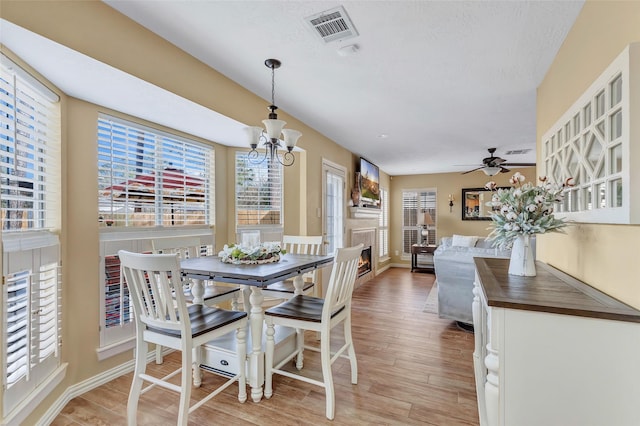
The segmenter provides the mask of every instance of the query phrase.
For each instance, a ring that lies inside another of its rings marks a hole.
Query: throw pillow
[[[452,240],[452,246],[469,247],[474,247],[479,237],[475,236],[469,236],[455,235],[454,233]]]

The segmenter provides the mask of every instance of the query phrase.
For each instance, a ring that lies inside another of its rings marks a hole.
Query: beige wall
[[[623,2],[615,1],[587,1],[538,90],[537,103],[537,114],[538,162],[542,157],[542,136],[579,97],[629,43],[640,41],[640,1]],[[617,225],[580,224],[568,228],[567,235],[557,234],[543,235],[538,239],[537,252],[538,259],[553,265],[570,274],[635,307],[640,309],[640,262],[638,262],[637,247],[640,240],[640,226]],[[632,165],[640,167],[640,158],[632,158]],[[633,121],[639,119],[638,111],[634,111]],[[631,143],[638,144],[637,140]]]
[[[509,179],[514,173],[502,173],[490,178],[480,171],[467,174],[455,173],[449,173],[399,176],[394,176],[391,180],[390,228],[395,232],[391,232],[391,241],[390,252],[393,264],[408,263],[408,260],[402,260],[402,235],[399,231],[402,226],[402,190],[435,188],[437,192],[437,215],[436,234],[438,241],[443,237],[455,234],[484,236],[488,235],[489,221],[462,221],[462,205],[461,194],[462,188],[479,188],[484,187],[486,183],[492,180],[500,186],[510,186]],[[537,184],[537,180],[534,167],[513,169],[512,172],[518,171],[524,175],[527,180]],[[454,197],[454,206],[450,212],[448,197],[451,193]],[[394,254],[398,251],[399,255]]]
[[[266,102],[102,3],[97,1],[76,2],[58,1],[2,1],[2,18],[214,110],[244,123],[258,123],[264,118]],[[63,224],[61,237],[63,242],[63,361],[70,363],[65,380],[40,406],[34,409],[24,424],[34,424],[65,389],[131,359],[131,350],[101,362],[97,360],[96,349],[99,345],[99,238],[96,214],[97,199],[96,126],[98,113],[103,112],[132,119],[105,108],[72,98],[62,97],[68,107],[63,118]],[[304,134],[298,145],[306,152],[296,154],[296,165],[285,171],[285,198],[287,202],[284,208],[286,223],[285,233],[321,234],[322,224],[316,213],[321,204],[321,166],[323,157],[347,168],[350,177],[354,172],[353,154],[282,111],[279,116]],[[219,246],[234,239],[234,209],[235,197],[233,173],[234,150],[214,143],[216,151],[216,242]],[[189,76],[183,79],[174,76]]]

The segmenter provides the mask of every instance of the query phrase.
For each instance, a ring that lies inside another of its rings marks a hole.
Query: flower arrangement
[[[238,244],[225,245],[222,250],[218,254],[222,262],[236,264],[261,264],[275,262],[279,262],[281,254],[286,254],[286,250],[283,250],[278,242],[265,242],[253,247],[249,247]]]
[[[492,231],[487,238],[493,241],[493,245],[502,248],[510,248],[518,236],[536,234],[548,232],[563,232],[562,228],[568,224],[564,219],[559,219],[554,216],[553,211],[554,204],[562,201],[564,197],[563,191],[567,187],[573,186],[573,179],[569,178],[561,185],[550,183],[546,177],[540,178],[541,184],[536,186],[529,182],[524,184],[525,177],[517,171],[510,179],[510,183],[515,186],[508,189],[496,189],[496,183],[492,181],[487,183],[485,188],[494,191],[491,201],[486,204],[492,207]]]

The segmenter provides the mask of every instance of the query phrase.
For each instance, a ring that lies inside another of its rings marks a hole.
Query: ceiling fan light
[[[486,167],[482,168],[482,170],[486,175],[491,176],[497,175],[499,172],[500,174],[501,168],[499,167]]]

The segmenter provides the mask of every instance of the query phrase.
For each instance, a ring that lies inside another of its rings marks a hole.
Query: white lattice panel
[[[569,190],[564,202],[556,206],[557,214],[579,222],[612,223],[640,223],[640,199],[632,200],[634,183],[637,191],[638,172],[633,170],[633,164],[640,163],[640,151],[636,127],[640,127],[632,122],[633,107],[638,101],[633,91],[640,89],[638,79],[640,44],[636,43],[628,46],[543,137],[543,166],[544,174],[559,183],[573,177],[575,186]],[[635,115],[639,112],[640,108],[635,107]]]

